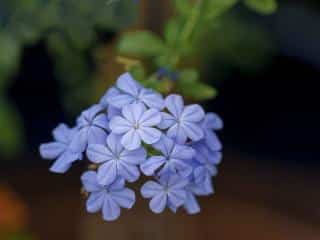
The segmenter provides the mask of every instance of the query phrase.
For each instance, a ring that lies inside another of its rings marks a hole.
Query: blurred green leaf
[[[244,0],[244,3],[251,9],[258,12],[258,13],[263,14],[270,14],[274,13],[277,9],[277,1],[275,0]]]
[[[166,46],[164,42],[157,36],[151,32],[147,31],[139,31],[135,32],[132,32],[124,34],[122,38],[120,40],[118,45],[118,49],[120,54],[138,57],[151,57],[156,56],[160,54],[166,50]]]
[[[191,98],[196,101],[200,101],[207,100],[213,98],[217,95],[217,91],[214,88],[207,84],[203,83],[199,81],[199,74],[196,70],[192,69],[187,69],[189,70],[184,70],[180,72],[178,83],[178,90],[185,96]]]
[[[175,8],[178,14],[182,15],[183,16],[188,16],[192,10],[192,5],[190,0],[175,0],[174,3]]]
[[[170,19],[172,20],[168,21],[165,27],[164,33],[164,37],[167,44],[171,47],[177,47],[177,45],[180,35],[179,37],[181,30],[181,25],[178,21],[178,19]]]
[[[20,55],[20,46],[18,42],[13,38],[9,35],[0,32],[0,91],[7,87],[9,75],[13,73],[16,68],[18,64],[18,60]]]
[[[8,103],[4,99],[0,99],[0,133],[1,131],[0,138],[0,154],[2,154],[9,157],[21,151],[23,144],[23,140],[22,125],[19,117],[15,109]]]
[[[224,13],[232,7],[239,1],[237,0],[205,0],[202,9],[203,14],[202,14],[205,19],[206,20],[210,20],[215,17],[219,16]]]

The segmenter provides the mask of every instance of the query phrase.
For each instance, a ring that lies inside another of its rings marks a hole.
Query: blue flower
[[[116,88],[115,87],[111,87],[106,93],[100,100],[99,104],[103,106],[107,111],[107,115],[109,120],[114,116],[121,115],[121,109],[117,108],[113,106],[108,103],[110,98],[115,96],[119,95],[120,91]]]
[[[162,213],[166,206],[170,206],[170,208],[175,209],[184,204],[186,197],[186,192],[185,188],[188,183],[188,179],[174,174],[167,174],[169,175],[164,175],[160,178],[158,182],[153,181],[149,181],[144,184],[141,189],[141,193],[144,198],[152,198],[149,204],[150,209],[155,213]]]
[[[164,102],[163,98],[161,94],[157,93],[150,89],[146,89],[142,87],[139,83],[135,81],[129,73],[124,73],[126,74],[121,75],[117,81],[116,85],[117,89],[112,91],[114,92],[105,97],[105,101],[112,106],[120,109],[129,104],[136,103],[142,103],[150,108],[154,108],[160,110],[164,108]]]
[[[141,171],[148,176],[154,175],[155,171],[162,167],[160,171],[159,170],[159,175],[176,173],[184,177],[189,176],[192,172],[192,167],[188,161],[192,159],[195,155],[195,151],[191,147],[183,145],[176,144],[173,140],[164,135],[162,135],[161,139],[152,146],[163,154],[160,156],[151,156],[147,161],[143,162],[140,166]]]
[[[100,164],[98,169],[97,176],[97,181],[102,185],[108,185],[112,183],[116,178],[121,177],[130,182],[134,182],[139,178],[140,174],[139,169],[137,166],[146,159],[146,153],[145,149],[141,147],[135,150],[131,151],[124,149],[120,143],[120,137],[114,134],[110,134],[107,138],[105,145],[97,144],[92,144],[88,146],[87,153],[88,158],[92,163]]]
[[[108,130],[108,119],[106,114],[105,114],[103,106],[97,104],[82,112],[81,116],[77,120],[77,126],[79,130],[77,134],[72,143],[72,146],[79,146],[82,151],[84,151],[88,144],[104,143],[106,139]]]
[[[219,151],[222,149],[222,145],[218,137],[214,131],[217,130],[221,130],[223,127],[223,122],[219,116],[217,114],[213,113],[207,113],[202,123],[202,128],[204,132],[204,141],[208,148],[212,151]]]
[[[188,138],[194,141],[198,141],[204,137],[204,134],[200,124],[203,119],[205,115],[204,111],[200,106],[196,104],[185,106],[182,97],[178,95],[172,94],[167,97],[165,101],[165,105],[168,110],[171,114],[167,113],[162,113],[162,123],[158,126],[162,129],[166,129],[169,128],[167,134],[170,137],[176,140],[178,143],[183,144],[187,141]]]
[[[139,148],[141,144],[141,140],[148,144],[152,144],[156,142],[160,139],[162,133],[157,129],[153,127],[157,125],[161,122],[161,115],[159,111],[155,109],[147,109],[142,103],[138,103],[134,104],[126,105],[122,110],[122,116],[116,116],[111,119],[110,124],[110,128],[113,133],[122,135],[121,142],[124,147],[129,150],[133,150]]]
[[[82,154],[80,149],[76,147],[77,148],[71,148],[71,143],[74,137],[77,133],[77,128],[70,128],[64,124],[59,124],[53,131],[54,142],[46,143],[40,145],[40,153],[42,158],[52,160],[57,159],[49,170],[56,173],[65,173],[71,166],[74,161],[82,159]]]
[[[86,208],[89,213],[95,213],[102,210],[103,215],[103,219],[107,221],[112,221],[117,219],[120,215],[121,208],[131,209],[135,202],[135,193],[131,189],[125,188],[125,181],[120,178],[116,179],[111,185],[102,185],[97,182],[97,176],[96,172],[92,171],[87,171],[81,176],[81,180],[85,190],[90,194],[87,200],[86,204]]]

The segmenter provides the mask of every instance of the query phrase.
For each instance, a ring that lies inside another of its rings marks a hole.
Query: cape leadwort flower
[[[56,160],[50,169],[50,171],[57,173],[65,173],[71,166],[74,161],[82,159],[82,154],[79,147],[75,146],[75,148],[71,148],[71,143],[78,131],[76,128],[70,128],[64,124],[59,124],[53,131],[52,133],[55,141],[53,142],[42,144],[40,146],[40,153],[43,159]]]
[[[89,196],[87,200],[87,212],[96,212],[102,209],[103,217],[107,222],[119,218],[121,208],[131,208],[135,201],[135,195],[133,191],[125,187],[126,182],[130,183],[138,180],[142,173],[154,179],[145,183],[141,189],[141,194],[146,198],[151,198],[149,205],[151,210],[156,213],[160,213],[167,207],[175,213],[181,206],[190,214],[200,213],[200,206],[197,200],[197,196],[207,196],[214,193],[212,179],[217,173],[217,166],[220,162],[222,156],[221,152],[222,146],[216,132],[223,127],[223,123],[219,116],[213,113],[205,114],[201,106],[194,104],[185,106],[182,97],[176,94],[169,95],[164,99],[159,93],[145,88],[134,80],[128,72],[119,77],[115,86],[111,87],[102,98],[99,103],[82,112],[74,128],[69,128],[65,125],[59,125],[53,132],[55,142],[40,145],[40,152],[43,158],[56,160],[50,170],[59,173],[65,173],[74,161],[81,160],[84,152],[95,170],[85,172],[81,178],[85,190]]]
[[[115,179],[111,184],[105,185],[101,185],[97,180],[97,176],[96,172],[92,171],[86,171],[81,177],[82,183],[85,190],[90,194],[86,204],[87,211],[90,213],[95,213],[102,209],[103,219],[107,221],[111,221],[117,219],[120,215],[120,207],[130,209],[134,205],[135,201],[135,193],[131,189],[125,188],[125,181],[120,178]]]
[[[110,134],[107,138],[105,145],[97,144],[92,144],[88,146],[87,153],[88,159],[92,162],[97,164],[101,164],[98,169],[97,174],[97,181],[102,185],[108,185],[112,183],[116,178],[121,177],[130,182],[134,182],[139,178],[140,174],[139,168],[137,166],[146,159],[146,153],[145,148],[141,147],[132,151],[126,150],[120,143],[120,136],[114,134]]]

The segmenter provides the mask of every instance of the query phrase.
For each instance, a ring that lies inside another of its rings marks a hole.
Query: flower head
[[[117,178],[112,184],[108,185],[101,185],[97,180],[97,176],[96,172],[92,171],[87,171],[81,176],[81,180],[83,185],[86,192],[90,193],[89,197],[86,204],[87,211],[90,213],[95,213],[102,210],[103,215],[103,219],[107,221],[112,221],[117,219],[120,215],[120,207],[124,208],[131,209],[135,202],[135,193],[131,189],[125,188],[125,182],[122,178]]]
[[[169,175],[164,175],[160,178],[158,182],[153,181],[149,181],[144,184],[141,189],[141,193],[143,197],[148,198],[152,198],[149,204],[150,209],[155,213],[162,213],[166,206],[169,206],[174,209],[184,204],[186,197],[186,193],[185,188],[188,183],[188,179],[174,174],[167,174]]]
[[[113,93],[106,97],[106,102],[112,106],[120,109],[129,104],[136,103],[142,103],[151,108],[154,108],[160,110],[164,107],[164,101],[161,94],[157,93],[150,89],[143,88],[140,84],[135,81],[129,73],[125,73],[119,77],[117,81],[115,90],[113,90]]]
[[[71,143],[78,131],[76,128],[70,128],[64,124],[59,124],[53,131],[54,142],[46,143],[40,145],[40,153],[42,158],[52,160],[56,159],[56,160],[49,170],[56,173],[65,173],[71,166],[74,161],[82,159],[82,154],[80,148],[76,146],[71,147]]]
[[[108,119],[106,115],[102,106],[97,104],[82,112],[81,116],[77,120],[77,126],[79,130],[76,137],[73,139],[72,146],[80,146],[83,152],[88,144],[104,143],[106,139],[108,130]]]
[[[116,116],[111,119],[110,124],[110,128],[113,133],[122,135],[121,142],[124,147],[129,150],[133,150],[139,148],[141,145],[141,141],[142,141],[148,144],[152,144],[156,142],[160,139],[162,133],[157,129],[153,127],[157,125],[161,122],[161,115],[159,111],[155,109],[147,109],[144,105],[140,103],[133,104],[127,105],[122,109],[122,116]]]
[[[192,172],[192,168],[190,164],[190,160],[194,157],[195,151],[191,147],[183,145],[178,144],[168,137],[164,135],[162,135],[161,139],[153,145],[154,148],[162,153],[162,155],[151,156],[148,160],[142,163],[140,167],[143,173],[148,176],[154,175],[157,169],[161,168],[159,175],[168,174],[174,174],[176,173],[184,177],[189,176]]]
[[[141,147],[131,151],[124,149],[120,143],[120,137],[114,134],[110,134],[107,138],[105,145],[97,144],[93,144],[89,145],[87,151],[87,155],[90,161],[97,164],[100,164],[97,173],[97,181],[102,185],[108,185],[112,183],[116,178],[121,177],[130,182],[134,182],[139,178],[140,174],[139,169],[137,166],[146,159],[146,153],[145,149]]]
[[[205,115],[204,111],[200,106],[196,104],[185,106],[182,97],[178,95],[172,94],[167,97],[165,101],[165,105],[167,109],[171,114],[163,112],[162,115],[162,121],[159,127],[163,129],[169,128],[167,135],[172,138],[176,140],[179,144],[185,144],[188,138],[193,141],[198,141],[203,138],[204,134],[200,124],[203,119]]]

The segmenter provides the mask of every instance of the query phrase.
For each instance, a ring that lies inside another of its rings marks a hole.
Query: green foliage
[[[199,56],[205,57],[209,54],[215,58],[247,69],[264,61],[266,54],[271,49],[268,43],[268,38],[254,26],[245,23],[238,18],[227,14],[230,9],[240,2],[240,0],[175,0],[174,4],[176,15],[168,20],[164,27],[163,37],[161,38],[147,31],[141,31],[124,34],[118,45],[119,54],[128,56],[145,60],[147,70],[143,70],[144,76],[139,79],[142,83],[165,94],[172,91],[178,91],[190,99],[199,101],[214,98],[217,94],[216,89],[200,80],[199,73],[194,69],[189,69],[185,70],[184,67],[190,65],[189,61],[195,59]],[[275,1],[267,0],[247,0],[246,3],[250,8],[261,13],[271,13],[273,6],[271,2],[275,3]],[[171,79],[170,73],[165,76],[157,76],[157,69],[166,69],[170,72],[177,72],[178,79]],[[150,76],[146,76],[149,72]]]
[[[1,131],[0,138],[0,155],[11,156],[19,152],[23,146],[23,142],[22,125],[19,117],[17,113],[13,107],[7,102],[3,99],[0,99],[0,133]]]
[[[118,49],[120,54],[129,55],[129,56],[146,57],[152,57],[156,56],[160,54],[164,51],[166,50],[166,46],[162,40],[154,34],[148,31],[136,31],[138,32],[133,32],[125,34],[118,44]]]
[[[277,8],[277,1],[275,0],[244,0],[244,3],[251,9],[260,13],[261,14],[271,14],[275,12]]]

